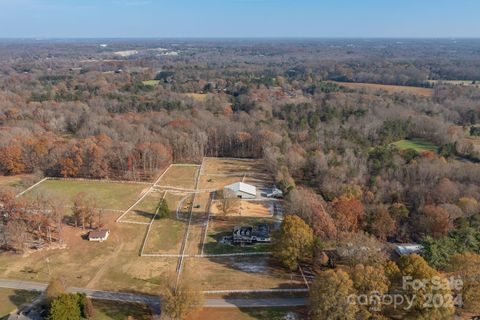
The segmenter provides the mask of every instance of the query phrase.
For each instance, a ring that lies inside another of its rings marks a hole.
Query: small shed
[[[93,231],[90,231],[88,235],[88,239],[89,241],[93,241],[102,242],[108,239],[110,231],[108,230],[97,230]]]
[[[236,198],[245,199],[254,199],[258,196],[257,195],[256,187],[242,182],[238,182],[225,186],[224,189],[224,193],[225,195],[228,191],[229,192],[233,193]]]

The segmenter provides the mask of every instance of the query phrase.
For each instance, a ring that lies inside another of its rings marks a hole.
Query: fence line
[[[17,198],[21,196],[35,187],[45,181],[48,180],[48,177],[46,177],[44,178],[31,186],[18,194],[15,197]]]
[[[145,225],[149,225],[149,223],[147,222],[141,222],[128,220],[124,220],[122,221],[118,221],[118,223],[130,224]]]
[[[93,182],[114,183],[135,184],[150,185],[153,183],[143,181],[139,181],[121,180],[100,179],[77,178],[73,178],[55,177],[48,177],[49,180],[71,181],[78,181]]]
[[[226,257],[245,256],[261,256],[270,255],[273,253],[271,252],[248,252],[246,253],[234,253],[220,254],[216,254],[196,255],[192,256],[195,257],[212,258],[217,257]]]
[[[284,292],[289,293],[298,292],[308,292],[309,290],[310,289],[302,288],[294,288],[290,289],[268,289],[248,290],[213,290],[203,291],[204,294],[213,294],[244,293],[277,293]]]

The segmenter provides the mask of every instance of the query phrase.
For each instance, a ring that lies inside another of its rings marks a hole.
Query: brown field
[[[204,102],[207,98],[209,96],[208,94],[200,93],[186,93],[184,95],[193,99],[200,102]]]
[[[257,202],[242,200],[238,200],[239,204],[238,208],[239,214],[229,214],[226,216],[255,217],[262,217],[260,218],[271,217],[273,214],[273,204],[267,201]],[[221,205],[218,200],[212,203],[211,210],[211,216],[222,216]]]
[[[307,319],[307,312],[305,308],[202,308],[197,314],[192,317],[188,318],[188,320],[226,319],[231,320],[284,320],[286,316],[291,313],[295,314],[299,320],[303,319]]]
[[[270,185],[273,181],[270,174],[266,170],[264,160],[255,159],[257,160],[241,159],[205,158],[203,162],[202,171],[199,181],[199,189],[221,189],[225,186],[236,182],[243,181],[254,185],[258,187],[264,187]]]
[[[273,263],[270,257],[262,256],[238,257],[228,257],[196,259],[185,259],[185,273],[190,276],[185,279],[194,278],[202,290],[255,290],[279,288],[301,288],[305,287],[304,283],[300,275],[291,273]]]
[[[23,304],[30,302],[37,297],[39,293],[31,291],[18,290],[12,289],[0,288],[0,318],[3,318]]]
[[[4,187],[12,188],[16,191],[21,191],[25,189],[27,188],[25,187],[31,185],[35,182],[31,181],[29,181],[34,179],[33,175],[16,175],[14,176],[0,176],[0,189]]]
[[[426,97],[430,97],[433,96],[433,89],[427,88],[407,86],[387,85],[368,83],[355,83],[339,82],[331,81],[338,85],[356,90],[360,90],[364,89],[368,90],[385,91],[389,93],[404,93],[413,94]]]
[[[203,175],[212,174],[231,174],[233,173],[241,175],[245,173],[260,172],[264,172],[264,161],[260,159],[240,159],[218,158],[205,158],[203,162],[202,173]]]
[[[208,189],[209,190],[217,190],[222,189],[226,186],[236,182],[242,181],[243,177],[243,175],[233,176],[219,176],[205,175],[201,175],[199,179],[199,189],[202,190]]]
[[[429,80],[428,82],[431,84],[435,85],[440,84],[454,85],[457,86],[466,86],[479,88],[480,86],[480,82],[478,81],[477,80],[474,84],[472,80]]]
[[[160,186],[166,186],[178,188],[193,189],[195,188],[195,182],[199,168],[199,167],[195,165],[189,166],[182,166],[172,165],[161,179],[158,184]]]
[[[139,252],[146,228],[142,226],[115,223],[116,214],[105,214],[106,227],[111,230],[111,235],[107,241],[100,243],[95,243],[83,240],[82,236],[86,231],[65,226],[63,232],[66,248],[58,249],[41,250],[22,257],[11,253],[0,253],[0,277],[5,278],[22,279],[43,282],[48,282],[51,277],[66,277],[69,286],[86,287],[105,290],[134,291],[149,293],[158,293],[159,285],[168,274],[174,272],[176,264],[176,259],[166,259],[160,258],[152,259],[139,257]]]

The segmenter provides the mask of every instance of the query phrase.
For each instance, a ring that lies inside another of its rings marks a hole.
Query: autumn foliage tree
[[[295,188],[289,193],[288,197],[287,210],[291,212],[295,212],[299,216],[312,228],[316,236],[322,239],[334,239],[337,234],[337,229],[334,221],[330,214],[327,211],[327,203],[322,199],[320,195],[316,194],[313,190],[305,188]]]
[[[338,230],[344,232],[355,232],[361,230],[361,222],[364,215],[365,210],[364,206],[361,201],[356,198],[349,196],[342,196],[335,199],[332,203],[333,207],[335,211],[335,220]]]
[[[276,236],[276,241],[274,249],[274,257],[291,270],[296,270],[298,267],[298,263],[302,261],[307,261],[311,259],[313,253],[314,237],[312,229],[299,217],[295,215],[287,215],[282,223],[282,225]]]
[[[420,209],[419,213],[415,216],[415,220],[414,227],[418,233],[423,236],[431,236],[434,238],[439,238],[446,235],[452,226],[448,213],[444,208],[437,206],[431,205],[427,205]]]
[[[347,273],[341,270],[334,271],[332,270],[327,270],[319,273],[311,286],[309,293],[309,311],[310,319],[315,320],[355,320],[358,309],[357,305],[353,303],[352,304],[348,297],[356,293],[352,281]]]

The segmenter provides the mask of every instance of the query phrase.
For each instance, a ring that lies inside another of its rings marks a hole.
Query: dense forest
[[[480,252],[480,90],[475,84],[480,78],[480,40],[315,40],[159,41],[53,41],[5,41],[0,43],[0,173],[4,175],[33,174],[40,176],[151,180],[171,162],[201,162],[202,156],[264,158],[277,183],[287,194],[288,212],[298,214],[326,244],[342,234],[364,232],[386,242],[422,242],[425,246],[425,260],[441,271],[455,253]],[[368,89],[355,89],[341,85],[352,82],[431,88],[431,95]],[[405,142],[420,141],[433,147],[427,150],[401,146]],[[458,85],[452,80],[461,80],[472,84]]]

